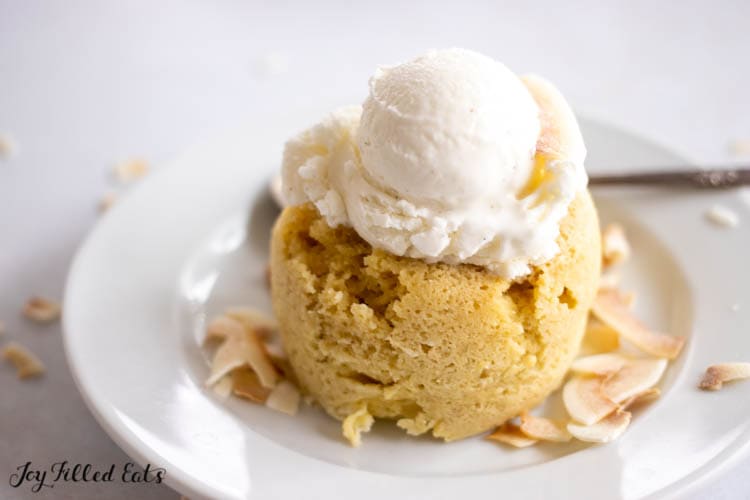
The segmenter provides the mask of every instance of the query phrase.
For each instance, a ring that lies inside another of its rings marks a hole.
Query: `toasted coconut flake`
[[[520,417],[521,421],[520,429],[523,434],[533,439],[541,441],[566,442],[571,439],[571,435],[567,430],[565,423],[541,417],[537,417],[529,414],[527,412],[523,412]]]
[[[298,383],[296,376],[287,357],[283,354],[279,355],[275,352],[269,352],[269,357],[272,363],[278,372],[286,379],[296,384]]]
[[[631,249],[626,236],[624,228],[621,225],[613,223],[606,226],[602,232],[602,256],[604,266],[609,266],[621,263],[627,260],[631,254]]]
[[[0,159],[9,159],[13,157],[17,154],[18,149],[17,144],[14,139],[9,136],[5,134],[0,134]]]
[[[635,359],[629,361],[617,372],[608,377],[602,384],[602,390],[605,396],[616,403],[621,403],[629,398],[642,393],[657,384],[661,378],[667,366],[667,359]]]
[[[226,316],[219,316],[210,323],[207,330],[206,341],[219,339],[224,341],[216,351],[212,363],[211,374],[207,381],[207,385],[213,385],[221,378],[237,368],[247,365],[256,372],[263,386],[269,389],[274,387],[279,377],[263,343],[254,329],[249,329],[239,320]]]
[[[241,337],[228,337],[218,348],[212,361],[211,373],[205,384],[211,386],[215,384],[225,376],[234,370],[248,364],[249,352],[249,343]]]
[[[272,409],[291,415],[295,415],[298,411],[300,399],[300,394],[298,390],[293,384],[285,380],[281,380],[270,392],[265,402],[266,406]]]
[[[246,330],[246,338],[249,346],[248,355],[248,364],[257,374],[263,386],[270,389],[274,388],[279,378],[279,375],[274,366],[263,343],[254,330]]]
[[[232,373],[232,392],[238,396],[260,404],[265,403],[271,391],[270,389],[263,387],[256,373],[249,369],[244,368],[236,370]]]
[[[582,441],[597,443],[607,443],[615,440],[626,430],[631,420],[632,415],[629,412],[620,410],[615,412],[598,422],[591,425],[580,425],[572,422],[568,424],[567,429],[574,437]]]
[[[212,388],[215,394],[222,398],[227,398],[232,392],[232,379],[228,376],[224,376],[215,384],[214,384]]]
[[[750,378],[750,363],[744,362],[731,362],[709,366],[699,384],[700,389],[715,391],[721,389],[724,383],[735,380]]]
[[[107,193],[100,199],[98,208],[100,213],[103,213],[109,210],[115,202],[118,197],[113,193]]]
[[[624,338],[646,353],[659,357],[673,359],[678,356],[684,344],[684,338],[667,335],[650,331],[636,318],[628,311],[626,300],[616,290],[606,289],[600,289],[592,307],[593,314],[603,322],[614,329]]]
[[[592,425],[617,409],[618,405],[614,402],[605,396],[602,390],[602,377],[582,377],[576,376],[569,380],[565,385],[563,389],[563,401],[567,411],[573,419],[586,425]]]
[[[506,422],[485,438],[485,439],[495,441],[518,448],[525,448],[535,444],[539,441],[528,436],[522,432],[520,427]]]
[[[570,368],[573,372],[588,375],[607,375],[615,373],[622,369],[628,363],[629,358],[616,353],[603,353],[579,358],[574,360]]]
[[[361,444],[361,434],[364,432],[369,432],[374,422],[374,418],[369,412],[366,405],[362,404],[358,409],[347,416],[342,423],[342,434],[349,442],[352,447],[359,447]]]
[[[229,338],[239,338],[243,337],[245,333],[245,329],[243,324],[237,320],[227,316],[218,316],[211,321],[208,326],[206,335],[205,342],[216,340],[225,340]]]
[[[620,345],[618,333],[613,329],[596,318],[592,316],[589,317],[584,338],[581,347],[581,354],[589,355],[609,352],[617,350]]]
[[[656,399],[660,396],[661,392],[659,388],[653,387],[628,398],[621,403],[620,404],[621,409],[625,410],[630,408],[639,406],[643,404],[648,403]]]
[[[45,367],[39,358],[22,345],[16,342],[9,342],[3,349],[1,353],[3,358],[13,364],[16,369],[18,378],[23,379],[40,376],[44,373]]]
[[[57,303],[51,300],[35,296],[29,299],[24,306],[23,313],[26,318],[39,323],[49,323],[59,319],[61,312],[61,306]]]
[[[267,314],[253,308],[241,306],[226,308],[225,315],[242,323],[248,329],[256,330],[262,336],[269,334],[278,329],[278,324],[275,319]]]
[[[114,169],[114,173],[117,180],[122,183],[126,183],[131,182],[145,176],[148,172],[150,167],[146,161],[142,159],[129,159],[116,165]]]

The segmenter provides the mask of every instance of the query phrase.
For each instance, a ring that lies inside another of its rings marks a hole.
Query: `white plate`
[[[750,245],[750,212],[736,192],[716,193],[601,190],[596,193],[602,219],[623,221],[631,235],[636,257],[624,270],[625,286],[638,292],[637,312],[652,326],[690,338],[686,350],[670,368],[663,384],[664,397],[638,414],[623,438],[607,446],[549,445],[514,451],[478,438],[447,444],[429,438],[411,439],[388,423],[378,423],[359,449],[349,448],[340,437],[339,424],[317,409],[306,407],[294,418],[239,400],[222,401],[202,385],[208,372],[206,356],[200,346],[206,319],[228,305],[249,304],[271,310],[264,280],[269,233],[276,212],[264,189],[278,162],[285,137],[313,120],[279,119],[274,128],[250,128],[190,151],[171,166],[154,173],[106,215],[80,250],[71,269],[65,299],[65,343],[70,366],[87,404],[106,431],[135,460],[167,468],[166,482],[191,498],[356,498],[495,498],[511,491],[514,498],[636,498],[680,494],[724,465],[747,445],[749,434],[750,384],[734,384],[715,394],[696,390],[697,379],[708,364],[750,358],[750,292],[746,252]],[[681,163],[678,157],[641,139],[600,124],[583,121],[591,168]],[[730,231],[707,224],[702,213],[716,202],[739,212],[744,225]]]

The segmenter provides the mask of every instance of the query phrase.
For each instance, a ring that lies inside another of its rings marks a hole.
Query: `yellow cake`
[[[398,256],[374,248],[347,226],[331,228],[311,204],[286,207],[274,227],[271,245],[272,298],[284,345],[302,390],[312,396],[330,415],[341,420],[353,414],[398,420],[396,425],[415,435],[431,431],[434,436],[450,441],[483,432],[538,404],[559,385],[579,347],[590,306],[596,290],[600,266],[600,238],[596,210],[587,191],[580,192],[560,224],[559,253],[544,264],[533,268],[531,274],[513,282],[474,264],[451,265]]]

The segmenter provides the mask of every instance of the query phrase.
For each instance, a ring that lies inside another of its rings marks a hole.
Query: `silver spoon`
[[[589,185],[593,186],[636,185],[664,187],[674,187],[706,189],[723,189],[745,185],[750,185],[750,167],[729,169],[686,170],[638,172],[621,174],[589,175]],[[274,201],[281,207],[285,206],[282,193],[281,178],[278,174],[270,181],[269,190]]]
[[[640,172],[606,175],[589,175],[589,185],[595,186],[612,185],[646,185],[664,187],[689,187],[703,189],[723,189],[750,184],[750,168],[736,168],[730,169],[684,170]]]

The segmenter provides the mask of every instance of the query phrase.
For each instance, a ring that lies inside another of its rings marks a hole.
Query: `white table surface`
[[[0,163],[0,319],[9,329],[4,338],[23,341],[45,361],[49,372],[41,380],[19,383],[10,367],[0,365],[0,498],[150,499],[180,497],[166,486],[68,483],[34,494],[8,486],[8,476],[28,459],[43,467],[60,460],[98,464],[123,464],[129,460],[100,429],[78,396],[64,359],[59,325],[36,326],[19,317],[25,299],[35,293],[60,298],[68,266],[77,246],[96,220],[98,199],[116,187],[109,176],[114,162],[137,155],[157,165],[194,143],[251,120],[266,120],[318,100],[364,93],[366,79],[378,63],[398,62],[433,47],[464,46],[495,56],[517,72],[538,72],[558,84],[579,112],[635,130],[704,164],[719,164],[743,161],[729,154],[728,142],[750,137],[750,3],[741,1],[587,2],[473,2],[367,2],[355,8],[347,1],[283,5],[232,1],[67,1],[0,0],[0,129],[18,142],[17,157]],[[745,458],[691,494],[689,498],[750,499],[750,458]]]

